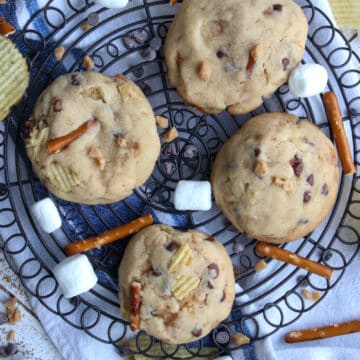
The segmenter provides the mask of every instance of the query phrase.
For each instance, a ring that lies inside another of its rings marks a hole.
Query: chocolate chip
[[[211,276],[214,280],[215,279],[218,277],[219,273],[219,268],[217,264],[213,263],[208,266],[210,278]]]
[[[158,277],[162,275],[162,272],[159,270],[152,268],[152,275],[156,277]]]
[[[329,189],[327,184],[324,184],[321,189],[321,194],[325,196],[327,196],[329,192]]]
[[[156,36],[157,37],[154,37],[150,40],[149,45],[152,49],[156,51],[160,49],[162,45],[162,42],[160,38]]]
[[[176,166],[173,162],[169,161],[165,161],[162,165],[163,171],[164,171],[166,175],[170,175],[175,171],[176,167]]]
[[[200,337],[202,333],[202,329],[197,327],[196,327],[192,330],[192,334],[196,337]]]
[[[208,241],[213,242],[216,240],[215,237],[211,236],[208,237],[204,240]]]
[[[143,45],[147,39],[147,33],[143,30],[137,30],[132,33],[132,36],[136,42],[140,45]]]
[[[325,250],[323,254],[323,258],[325,261],[329,261],[333,255],[333,253],[331,251],[327,250]]]
[[[207,283],[207,288],[211,289],[215,289],[214,288],[213,284],[209,281]]]
[[[97,13],[93,12],[89,14],[87,20],[89,24],[89,25],[94,26],[98,25],[99,21],[99,15]]]
[[[230,334],[226,331],[220,331],[216,333],[215,338],[217,343],[221,345],[224,345],[229,343],[230,339]]]
[[[147,47],[146,49],[141,52],[141,54],[142,58],[146,61],[153,61],[156,57],[156,51],[150,47]]]
[[[303,219],[298,220],[298,225],[304,225],[308,223],[309,221],[310,220],[305,218]]]
[[[280,4],[274,4],[273,7],[274,12],[275,11],[279,11],[280,13],[282,11],[282,7],[284,7]]]
[[[174,143],[171,143],[167,145],[164,149],[164,155],[168,157],[177,156],[178,154],[176,146]]]
[[[167,250],[171,252],[172,252],[178,249],[179,247],[179,245],[175,242],[173,241],[171,242],[165,247],[166,249]]]
[[[62,110],[62,100],[63,99],[59,98],[56,97],[52,99],[51,104],[54,112],[61,112]]]
[[[308,203],[311,199],[311,192],[309,191],[305,191],[303,195],[303,201],[304,203]]]
[[[309,283],[306,277],[304,276],[298,276],[297,279],[297,281],[301,287],[305,287],[309,285]]]
[[[227,53],[224,51],[220,49],[219,49],[216,54],[218,58],[221,58],[219,59],[226,57],[227,57]]]
[[[302,159],[300,159],[296,154],[292,160],[290,160],[290,163],[293,169],[294,173],[296,177],[300,177],[300,176],[302,172],[304,167]]]
[[[287,70],[290,63],[289,59],[287,58],[283,58],[282,61],[283,70],[285,71]]]
[[[184,148],[184,154],[183,152],[184,158],[190,159],[193,158],[198,155],[198,150],[196,146],[194,145],[186,145]]]
[[[141,66],[139,66],[135,68],[131,71],[133,75],[137,78],[141,78],[144,74],[144,68]]]
[[[310,184],[312,187],[314,183],[314,178],[313,174],[312,174],[308,176],[306,180],[308,184]]]
[[[261,151],[261,149],[260,148],[256,148],[255,147],[254,152],[255,157],[258,157],[260,155]]]
[[[223,290],[223,294],[221,300],[220,298],[220,302],[222,302],[226,299],[226,295],[225,290]]]
[[[141,82],[137,83],[137,84],[143,92],[145,96],[149,96],[150,95],[152,91],[151,87],[144,82]]]
[[[0,313],[0,325],[1,325],[5,324],[9,322],[9,320],[6,313]]]
[[[122,42],[125,48],[129,50],[133,48],[136,44],[134,39],[128,36],[124,36],[123,38],[122,36]]]
[[[73,74],[72,76],[71,74],[71,84],[75,86],[79,86],[80,84],[80,80],[77,74]]]

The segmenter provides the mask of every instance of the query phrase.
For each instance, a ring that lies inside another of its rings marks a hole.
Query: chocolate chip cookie
[[[290,73],[298,64],[303,56],[308,27],[307,21],[301,8],[293,0],[282,0],[278,2],[271,0],[184,0],[169,30],[165,44],[165,55],[170,83],[174,86],[185,101],[206,113],[218,113],[225,109],[234,114],[246,113],[256,108],[281,85],[286,82]]]
[[[123,316],[128,320],[138,316],[140,328],[165,342],[175,344],[191,342],[206,335],[223,320],[229,315],[234,299],[234,279],[232,263],[224,247],[216,239],[198,231],[179,232],[166,225],[153,225],[143,230],[132,238],[126,249],[119,271],[120,306]],[[137,296],[131,293],[132,287],[139,290]],[[138,299],[137,306],[132,303]]]
[[[36,173],[45,186],[58,197],[70,201],[87,204],[111,203],[122,199],[131,194],[134,189],[144,183],[152,172],[160,151],[160,141],[157,133],[155,117],[151,107],[141,90],[131,81],[121,75],[109,76],[94,72],[69,73],[59,77],[41,94],[35,106],[32,116],[26,124],[26,150]]]
[[[212,171],[211,179],[216,203],[233,225],[240,231],[245,232],[253,238],[274,243],[279,243],[297,239],[311,232],[326,216],[334,204],[338,189],[339,172],[336,150],[328,138],[314,125],[305,119],[298,119],[293,115],[282,113],[267,113],[252,118],[232,137],[224,144],[217,156]]]

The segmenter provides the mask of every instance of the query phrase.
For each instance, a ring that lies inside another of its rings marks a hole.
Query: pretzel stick
[[[304,269],[308,271],[319,275],[326,278],[326,279],[331,280],[333,274],[333,270],[327,266],[313,261],[286,250],[279,248],[279,247],[262,242],[259,242],[256,246],[256,250],[259,254],[279,260],[296,266]]]
[[[15,32],[15,28],[8,22],[2,17],[0,15],[0,34],[6,37],[7,37]]]
[[[329,122],[332,130],[342,165],[345,176],[357,172],[353,162],[349,146],[349,143],[346,135],[339,105],[335,92],[327,92],[323,95],[323,99],[327,113]]]
[[[360,320],[355,320],[340,324],[336,324],[320,328],[301,330],[288,332],[285,336],[285,340],[287,343],[291,343],[321,339],[352,333],[356,332],[360,332]]]
[[[108,231],[102,234],[82,240],[76,241],[67,245],[64,249],[66,254],[69,256],[96,248],[100,247],[126,237],[139,231],[149,225],[153,224],[153,220],[152,215],[148,214],[138,218],[127,224],[122,225]]]
[[[173,6],[177,3],[177,0],[170,0],[170,5]]]
[[[48,144],[48,154],[51,155],[63,149],[82,135],[89,129],[97,124],[98,120],[96,119],[92,119],[85,122],[76,129],[65,135],[54,139],[49,141]]]
[[[130,299],[129,314],[130,328],[132,331],[136,331],[140,329],[140,309],[142,301],[141,294],[141,289],[142,287],[140,283],[135,281],[131,283],[130,288]]]

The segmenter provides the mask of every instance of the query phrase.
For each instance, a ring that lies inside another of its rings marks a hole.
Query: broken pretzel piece
[[[99,235],[82,240],[77,241],[69,244],[64,248],[66,254],[69,256],[96,248],[100,247],[126,237],[139,231],[153,223],[153,219],[151,215],[147,214],[134,220],[130,223],[119,226],[104,233]]]
[[[135,281],[131,283],[130,288],[130,303],[129,314],[130,328],[132,331],[136,331],[140,329],[140,309],[142,301],[141,293],[142,285],[138,282]]]
[[[326,278],[326,279],[331,280],[333,274],[333,270],[329,267],[325,265],[318,263],[306,258],[300,256],[296,254],[273,245],[268,244],[263,242],[259,242],[256,246],[256,250],[259,254],[279,260],[296,266],[304,269],[308,271],[319,275]]]
[[[6,37],[7,37],[12,34],[15,33],[15,28],[8,22],[2,17],[0,15],[0,34]]]
[[[285,341],[288,343],[292,343],[322,339],[342,335],[348,334],[356,332],[360,332],[360,320],[355,320],[340,324],[335,324],[319,328],[310,329],[293,331],[288,332],[285,336]]]
[[[323,96],[323,100],[325,105],[329,123],[332,130],[335,141],[345,176],[356,173],[356,169],[351,155],[349,144],[345,131],[338,100],[334,92],[326,92]]]
[[[79,136],[83,135],[86,131],[94,126],[98,123],[98,119],[92,119],[87,121],[71,132],[63,136],[54,139],[49,141],[48,144],[48,154],[51,155],[63,149],[78,138]]]

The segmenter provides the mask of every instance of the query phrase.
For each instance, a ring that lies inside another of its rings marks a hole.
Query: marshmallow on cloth
[[[94,0],[95,3],[101,6],[109,8],[121,8],[126,7],[129,1],[127,0]]]
[[[318,64],[305,64],[297,66],[290,74],[288,84],[290,90],[293,95],[300,97],[308,97],[316,95],[321,93],[325,89],[328,79],[328,75],[326,69],[322,66]]]
[[[211,209],[211,185],[209,181],[182,180],[177,183],[174,195],[174,205],[177,210],[201,210],[206,211]]]
[[[82,293],[86,292],[95,286],[98,280],[93,268],[91,264],[86,255],[80,254],[75,255],[67,258],[62,261],[55,266],[53,270],[53,273],[65,298],[70,298],[78,295]]]
[[[233,360],[232,357],[228,356],[221,356],[217,358],[215,359],[217,360]]]
[[[30,209],[33,216],[40,227],[44,232],[50,233],[61,227],[62,223],[60,215],[53,201],[48,197],[44,199],[37,202],[32,205]]]

